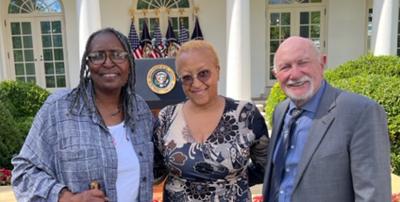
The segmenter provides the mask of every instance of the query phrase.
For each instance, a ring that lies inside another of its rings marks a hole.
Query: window
[[[269,0],[266,10],[267,34],[267,42],[266,46],[267,52],[267,56],[266,65],[268,69],[267,74],[267,85],[270,86],[275,82],[275,78],[272,72],[275,53],[281,42],[285,39],[293,35],[297,35],[312,39],[319,49],[324,49],[323,36],[323,25],[325,14],[325,8],[322,0]]]
[[[135,23],[139,28],[138,32],[140,37],[143,29],[143,23],[146,22],[151,36],[153,36],[154,30],[158,23],[161,30],[163,38],[165,36],[168,26],[168,21],[170,21],[176,37],[178,38],[179,34],[179,29],[181,25],[188,30],[193,20],[193,10],[190,5],[189,0],[137,0],[136,7],[134,14],[136,22]]]
[[[62,8],[60,2],[57,0],[34,0],[36,1],[28,0],[11,0],[11,1],[8,8],[8,12],[9,14],[28,13],[42,12],[51,13],[60,13],[62,12]]]
[[[65,64],[65,52],[63,22],[63,15],[61,3],[57,0],[11,0],[8,9],[8,16],[6,25],[10,35],[11,45],[8,50],[10,57],[10,64],[15,68],[12,70],[16,80],[35,83],[45,88],[51,89],[67,87]]]

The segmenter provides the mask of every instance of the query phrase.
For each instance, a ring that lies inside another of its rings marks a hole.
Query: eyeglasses
[[[129,53],[125,51],[112,50],[110,51],[98,51],[89,53],[87,57],[90,62],[95,65],[101,65],[105,63],[107,56],[111,59],[111,61],[117,64],[120,64],[126,61],[127,58]]]
[[[199,72],[194,76],[190,75],[185,75],[181,77],[180,76],[180,81],[181,79],[183,85],[189,86],[193,84],[195,78],[196,79],[197,79],[203,83],[207,82],[211,76],[211,71],[207,69],[206,69]]]

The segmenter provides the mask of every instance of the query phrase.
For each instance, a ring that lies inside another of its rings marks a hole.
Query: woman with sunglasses
[[[182,45],[176,56],[176,69],[185,93],[188,99],[181,103],[163,108],[159,114],[159,120],[154,137],[158,150],[163,156],[164,161],[155,161],[155,164],[165,164],[165,171],[155,170],[158,178],[162,173],[167,175],[164,191],[164,201],[251,201],[251,195],[249,187],[257,183],[262,183],[267,155],[267,148],[269,140],[267,129],[264,119],[253,103],[243,101],[239,101],[219,95],[217,89],[220,71],[219,61],[216,52],[211,44],[205,41],[195,40]]]
[[[135,94],[134,88],[135,82],[135,65],[128,39],[121,33],[111,28],[106,28],[93,33],[88,39],[82,60],[79,85],[74,89],[57,92],[52,94],[38,112],[28,135],[19,155],[12,160],[14,167],[12,178],[14,192],[18,201],[135,201],[152,201],[152,187],[153,145],[152,141],[153,127],[153,117],[145,101]]]

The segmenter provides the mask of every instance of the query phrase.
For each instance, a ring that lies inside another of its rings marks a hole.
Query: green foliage
[[[347,62],[334,69],[327,70],[325,73],[325,78],[331,85],[344,90],[366,96],[374,100],[384,107],[388,118],[388,124],[392,153],[392,167],[395,174],[400,174],[400,58],[393,56],[378,56],[378,57],[367,55],[356,60]],[[286,96],[276,83],[271,90],[271,92],[266,102],[266,120],[271,124],[271,118],[274,107],[280,102],[284,100]]]
[[[329,81],[344,79],[362,74],[377,74],[389,76],[396,76],[396,75],[400,76],[400,58],[393,56],[377,56],[367,55],[361,57],[356,60],[350,61],[340,65],[336,68],[327,70],[325,73],[325,78]]]
[[[0,101],[0,157],[0,167],[3,168],[8,168],[10,169],[12,167],[10,162],[12,155],[16,154],[22,144],[23,140],[23,138],[21,138],[21,133],[18,129],[17,125],[13,117],[5,105]]]
[[[5,81],[0,83],[0,155],[0,168],[5,167],[11,169],[10,158],[19,151],[27,134],[28,134],[30,128],[34,117],[36,113],[40,108],[49,94],[49,92],[41,88],[37,85],[12,81]]]
[[[272,115],[276,105],[280,102],[284,100],[286,97],[286,96],[280,87],[280,86],[278,82],[276,82],[271,89],[270,93],[267,100],[266,99],[265,108],[265,118],[267,121],[270,128],[272,128]]]
[[[12,111],[13,117],[24,117],[29,116],[33,117],[39,109],[50,93],[36,85],[32,84],[13,81],[5,81],[0,84],[0,100],[7,100],[13,104],[16,109]]]

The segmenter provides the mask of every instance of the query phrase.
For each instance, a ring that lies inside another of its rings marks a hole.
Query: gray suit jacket
[[[391,202],[390,149],[387,125],[386,114],[383,108],[375,102],[365,97],[336,89],[327,84],[326,89],[322,97],[312,124],[304,150],[298,168],[298,172],[294,182],[294,187],[291,202],[350,202],[354,201],[383,202]],[[263,191],[264,197],[267,202],[270,185],[270,179],[272,167],[271,160],[277,138],[283,123],[284,117],[289,105],[289,100],[285,100],[276,107],[273,116],[273,128],[266,168]]]

